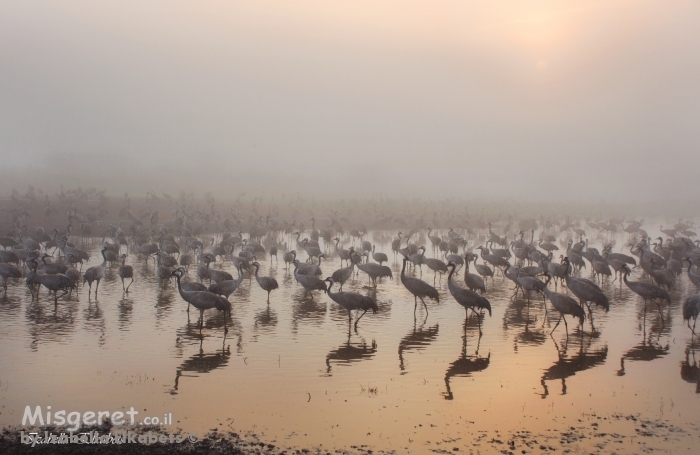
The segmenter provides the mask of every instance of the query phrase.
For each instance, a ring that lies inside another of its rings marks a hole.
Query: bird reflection
[[[32,323],[28,325],[30,336],[30,347],[32,351],[37,351],[40,342],[55,342],[62,341],[65,336],[74,331],[75,315],[77,311],[77,303],[73,302],[68,302],[64,305],[56,306],[50,304],[51,311],[46,311],[40,302],[35,300],[28,305],[25,312],[25,317]]]
[[[697,363],[695,356],[694,348],[692,347],[687,348],[685,352],[686,353],[685,360],[681,364],[681,378],[685,381],[696,385],[695,392],[696,394],[700,394],[700,368]],[[692,363],[691,365],[690,358],[692,354]]]
[[[351,342],[351,333],[350,326],[348,326],[348,337],[346,343],[328,353],[326,357],[326,361],[327,369],[326,374],[331,377],[331,362],[343,365],[348,365],[363,360],[372,358],[377,351],[377,344],[373,339],[371,345],[367,345],[367,343],[362,336],[358,342]]]
[[[174,300],[175,294],[174,290],[172,286],[168,286],[164,288],[162,287],[158,287],[158,292],[156,298],[156,318],[157,324],[168,315],[172,310],[175,299]]]
[[[642,308],[637,310],[637,319],[640,321],[639,328],[643,333],[645,337],[647,330],[651,333],[657,332],[660,336],[662,333],[669,334],[673,323],[673,312],[669,309],[666,316],[662,316],[661,313],[655,312],[648,314],[646,304]]]
[[[273,332],[278,322],[277,313],[268,306],[264,310],[260,311],[255,314],[255,318],[254,329],[269,333]]]
[[[176,348],[181,349],[183,345],[201,344],[202,340],[210,336],[201,333],[198,318],[191,320],[189,314],[187,316],[187,324],[177,330],[177,339]],[[206,313],[203,322],[203,327],[210,333],[218,333],[218,330],[223,328],[226,323],[220,316],[216,310],[211,312]],[[229,335],[233,334],[237,338],[236,349],[237,353],[243,353],[243,333],[241,321],[232,316],[229,321]]]
[[[650,335],[648,338],[644,337],[641,343],[627,351],[621,358],[620,362],[621,366],[617,373],[618,376],[622,376],[626,375],[624,362],[627,359],[634,361],[650,361],[665,356],[669,351],[669,345],[663,346],[658,342],[658,337],[655,342]]]
[[[547,336],[545,332],[541,330],[530,330],[530,322],[528,321],[524,327],[524,331],[520,333],[515,336],[515,342],[514,351],[518,352],[517,351],[519,344],[535,346],[542,345],[546,342]]]
[[[535,326],[538,320],[537,312],[544,318],[544,311],[537,308],[531,308],[527,301],[520,300],[516,300],[510,303],[504,314],[503,325],[506,330],[512,327],[521,327],[525,330],[517,334],[514,340],[514,351],[517,352],[519,344],[538,346],[545,343],[547,336],[544,331],[530,329]],[[531,311],[536,313],[531,318]]]
[[[96,300],[91,301],[84,310],[84,325],[86,330],[96,332],[94,333],[99,333],[99,345],[103,346],[105,342],[106,330],[106,325],[104,317],[104,312],[99,304]]]
[[[129,299],[122,299],[119,303],[119,330],[126,330],[131,323],[131,319],[133,308],[133,300]]]
[[[0,306],[0,316],[5,317],[17,313],[21,310],[22,306],[22,299],[15,297],[8,297],[7,295],[3,295],[0,299],[3,302]]]
[[[282,283],[288,286],[289,286],[293,285],[294,281],[294,279],[293,275],[290,271],[286,271],[282,279]]]
[[[470,319],[476,318],[465,319],[464,326],[463,344],[460,357],[456,361],[452,362],[446,372],[445,377],[446,392],[442,394],[446,400],[453,400],[453,394],[451,390],[450,383],[451,378],[456,377],[470,377],[473,373],[485,370],[490,365],[490,351],[487,357],[480,357],[478,353],[482,335],[478,327],[477,323],[473,323],[470,329],[479,333],[475,355],[467,356],[467,332]]]
[[[204,340],[200,339],[200,346],[199,353],[192,356],[181,364],[176,371],[176,376],[174,386],[170,393],[175,396],[178,392],[180,377],[198,377],[198,374],[185,374],[189,372],[194,373],[208,373],[216,369],[221,368],[227,365],[231,355],[230,346],[226,346],[226,336],[224,336],[222,348],[211,353],[204,353],[202,344]]]
[[[317,325],[322,323],[325,317],[326,311],[326,304],[314,300],[308,297],[305,297],[303,292],[299,292],[292,296],[294,303],[292,310],[292,324],[293,332],[296,333],[298,329],[299,322],[307,322],[317,324]]]
[[[403,353],[406,351],[414,350],[418,351],[422,350],[438,337],[439,324],[424,329],[425,320],[418,329],[414,318],[414,323],[413,330],[401,339],[398,349],[399,365],[402,375],[406,373]]]
[[[563,352],[560,349],[553,337],[551,337],[557,350],[558,360],[550,367],[545,371],[541,379],[541,384],[543,388],[542,398],[546,398],[549,394],[549,391],[545,381],[549,381],[561,379],[562,383],[562,396],[567,393],[566,379],[574,375],[578,372],[584,371],[604,363],[607,357],[608,351],[608,346],[589,352],[584,347],[583,336],[580,340],[580,348],[578,354],[573,357],[567,357],[566,353],[568,349],[568,336]],[[590,346],[590,338],[587,338],[589,344]]]

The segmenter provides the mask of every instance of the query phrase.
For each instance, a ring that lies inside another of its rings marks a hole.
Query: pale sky
[[[700,187],[700,1],[249,1],[7,1],[0,2],[0,150],[4,192],[9,182],[25,189],[27,182],[58,165],[60,178],[81,176],[69,183],[88,185],[103,179],[103,186],[130,184],[175,191],[180,184],[205,190],[271,188],[317,194],[364,196],[368,194],[598,200],[637,200],[697,195]],[[22,176],[19,182],[8,181],[9,174]]]

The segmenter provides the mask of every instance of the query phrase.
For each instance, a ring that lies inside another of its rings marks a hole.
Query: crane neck
[[[183,297],[184,290],[182,289],[181,282],[181,277],[178,273],[176,276],[176,278],[179,292]]]
[[[451,281],[451,279],[455,270],[455,268],[453,265],[451,268],[450,266],[450,271],[448,275],[448,285]],[[468,264],[467,266],[467,271],[468,269]]]
[[[330,295],[336,295],[340,292],[332,292],[332,288],[335,282],[331,279],[327,281],[329,282],[329,284],[327,290],[327,294]]]

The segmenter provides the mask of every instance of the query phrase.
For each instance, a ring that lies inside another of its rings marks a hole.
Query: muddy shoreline
[[[377,449],[366,446],[352,446],[345,448],[310,447],[306,448],[283,446],[274,440],[266,441],[259,439],[254,433],[242,434],[231,432],[212,431],[195,442],[188,442],[186,432],[176,431],[184,438],[182,443],[125,443],[89,444],[85,443],[41,444],[21,444],[21,434],[49,432],[58,435],[64,430],[54,427],[44,427],[32,429],[13,427],[4,428],[0,436],[0,453],[9,454],[49,453],[54,454],[167,454],[267,454],[271,455],[320,454],[356,455],[365,454],[432,453],[444,454],[465,453],[476,454],[485,453],[521,454],[536,453],[608,454],[647,453],[696,453],[700,448],[700,423],[689,423],[683,426],[674,425],[663,419],[651,419],[636,415],[615,414],[611,416],[599,416],[595,414],[586,414],[579,417],[573,425],[565,426],[558,422],[546,431],[533,432],[525,429],[507,432],[498,430],[484,431],[474,431],[470,441],[465,438],[447,439],[427,444],[397,448],[393,450]],[[137,435],[169,435],[157,427],[140,427],[136,429],[127,429]],[[73,434],[96,432],[103,435],[113,430],[109,424],[81,429]]]

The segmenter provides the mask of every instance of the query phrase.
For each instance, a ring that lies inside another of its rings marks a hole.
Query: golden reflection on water
[[[419,306],[414,316],[414,299],[400,283],[400,264],[389,261],[395,279],[381,279],[375,290],[362,272],[343,288],[376,297],[379,313],[365,315],[356,329],[348,324],[347,312],[319,291],[307,296],[283,264],[262,260],[260,273],[275,276],[281,286],[268,297],[248,275],[231,298],[233,309],[226,334],[222,314],[206,311],[200,333],[197,310],[188,311],[173,282],[157,278],[153,261],[139,261],[133,255],[128,258],[135,267],[135,282],[125,295],[115,268],[108,270],[96,298],[88,299],[86,287],[56,306],[43,290],[34,301],[22,283],[11,282],[7,296],[0,300],[0,400],[2,425],[19,425],[25,405],[50,405],[55,409],[84,410],[138,408],[143,416],[173,413],[176,427],[203,432],[214,428],[251,432],[282,445],[341,447],[360,444],[420,453],[443,443],[466,450],[480,430],[542,430],[567,426],[582,415],[638,414],[682,425],[700,418],[700,373],[689,331],[682,320],[680,307],[684,298],[697,291],[684,273],[672,293],[672,305],[662,307],[664,322],[653,303],[647,306],[623,284],[609,280],[602,286],[611,303],[609,314],[595,308],[593,321],[586,319],[582,329],[570,320],[568,337],[562,324],[550,335],[558,316],[538,298],[512,297],[512,284],[498,274],[486,284],[494,316],[467,317],[448,292],[446,277],[436,277],[441,303],[429,303],[429,315]],[[321,266],[326,277],[341,265],[338,257],[331,253]],[[229,262],[214,265],[236,275]],[[98,262],[94,243],[90,261],[85,267]],[[376,247],[378,251],[391,251],[388,242]],[[187,280],[196,280],[196,268],[191,268]],[[639,280],[642,272],[635,270],[633,279]],[[423,278],[433,281],[428,270]]]

